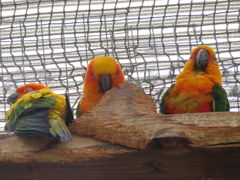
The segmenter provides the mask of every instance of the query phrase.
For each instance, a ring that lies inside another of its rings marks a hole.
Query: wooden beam
[[[70,162],[61,161],[52,163],[35,161],[23,163],[5,162],[0,163],[1,180],[11,180],[20,179],[29,180],[36,179],[34,180],[70,179],[93,180],[97,179],[100,180],[110,180],[114,179],[118,180],[127,179],[135,179],[142,180],[149,179],[153,180],[166,179],[238,179],[240,176],[240,159],[239,152],[240,148],[226,148],[212,149],[190,148],[170,148],[166,149],[159,149],[137,150],[137,151],[113,155],[107,158],[91,158],[83,160],[77,160]]]

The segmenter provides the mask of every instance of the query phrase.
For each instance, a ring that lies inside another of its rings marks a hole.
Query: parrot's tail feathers
[[[50,133],[55,137],[59,137],[62,142],[70,142],[72,141],[72,137],[70,132],[65,124],[61,121],[54,119],[50,119],[49,122],[51,126]]]
[[[5,133],[6,132],[10,132],[8,128],[8,123],[6,121],[4,128]]]
[[[65,121],[67,128],[71,122],[72,124],[73,118],[73,114],[69,99],[68,95],[66,94],[65,94],[66,108],[66,117]]]

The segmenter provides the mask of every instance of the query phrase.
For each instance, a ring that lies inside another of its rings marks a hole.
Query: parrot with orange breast
[[[6,114],[7,121],[6,119],[5,131],[9,132],[13,132],[18,135],[29,136],[42,136],[47,137],[53,139],[57,138],[64,142],[68,142],[72,141],[72,137],[67,127],[68,125],[73,119],[72,111],[69,102],[68,97],[64,98],[62,95],[56,94],[49,88],[41,84],[34,83],[30,83],[22,86],[17,89],[13,94],[8,97],[8,102],[12,104],[12,105]]]
[[[125,81],[124,75],[119,64],[118,63],[114,58],[110,57],[101,56],[91,60],[87,68],[84,82],[83,93],[83,97],[80,101],[77,108],[76,115],[78,117],[90,110],[97,102],[101,99],[105,92],[114,87],[118,87],[119,84],[123,84]]]
[[[176,83],[171,86],[164,94],[161,99],[160,108],[160,112],[164,114],[192,113],[203,112],[212,112],[229,111],[230,109],[229,103],[226,92],[222,86],[222,78],[219,67],[215,52],[214,53],[213,49],[206,45],[201,45],[194,49],[191,53],[190,58],[186,64],[182,72],[178,75],[176,79]]]

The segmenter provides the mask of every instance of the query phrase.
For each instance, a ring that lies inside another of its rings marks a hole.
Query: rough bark
[[[140,89],[133,84],[125,83],[118,88],[114,88],[108,91],[98,103],[88,112],[84,114],[70,125],[70,130],[80,135],[84,135],[93,136],[97,139],[119,144],[133,148],[145,149],[152,145],[169,146],[183,146],[188,145],[200,147],[203,146],[209,146],[223,144],[231,144],[233,145],[240,142],[240,113],[221,112],[215,113],[203,113],[168,115],[163,115],[156,112],[156,103]]]

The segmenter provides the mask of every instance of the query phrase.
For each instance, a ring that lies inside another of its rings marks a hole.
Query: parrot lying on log
[[[87,68],[84,82],[83,93],[83,97],[80,101],[77,108],[76,115],[78,117],[90,110],[97,102],[101,99],[105,92],[114,87],[118,87],[119,84],[123,84],[125,81],[124,75],[122,70],[120,66],[115,59],[110,57],[101,56],[96,58],[92,59]]]
[[[229,111],[230,109],[229,103],[226,92],[222,86],[222,78],[219,67],[215,52],[207,45],[201,45],[194,49],[191,53],[189,61],[185,65],[183,71],[178,75],[176,79],[176,83],[171,86],[164,94],[161,99],[160,108],[160,112],[164,114],[192,113],[203,112],[212,112]]]
[[[73,119],[72,111],[69,102],[68,97],[64,98],[62,95],[56,94],[49,88],[41,84],[29,83],[18,88],[13,94],[8,97],[8,102],[12,105],[6,114],[7,121],[6,119],[5,131],[9,132],[13,132],[18,135],[31,136],[42,136],[47,137],[53,139],[58,138],[64,142],[68,142],[72,141],[72,137],[67,127],[68,125]]]

